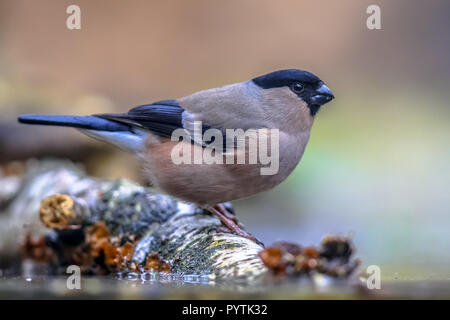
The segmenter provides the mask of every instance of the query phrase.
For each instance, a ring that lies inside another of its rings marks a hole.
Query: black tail
[[[57,126],[72,127],[82,129],[94,130],[107,131],[129,131],[130,127],[124,124],[114,121],[94,116],[80,116],[58,115],[41,115],[25,114],[18,117],[19,123]]]

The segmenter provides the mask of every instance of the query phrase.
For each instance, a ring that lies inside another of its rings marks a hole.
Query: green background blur
[[[174,1],[0,0],[0,159],[2,163],[34,157],[68,157],[84,163],[89,173],[105,177],[125,177],[140,180],[139,165],[128,155],[80,135],[75,130],[19,126],[15,119],[19,113],[54,113],[87,114],[99,112],[124,111],[134,106],[163,99],[177,98],[199,90],[241,81],[279,69],[288,68],[307,69],[322,78],[337,96],[319,112],[303,160],[287,181],[272,191],[235,203],[239,217],[251,231],[267,243],[282,239],[313,245],[326,233],[353,234],[358,253],[365,265],[379,264],[384,278],[401,279],[450,279],[450,169],[450,121],[450,2],[410,0],[278,1],[243,0],[221,1]],[[66,25],[66,9],[71,3],[81,6],[81,30],[67,30]],[[366,9],[371,3],[381,6],[381,30],[368,30]]]

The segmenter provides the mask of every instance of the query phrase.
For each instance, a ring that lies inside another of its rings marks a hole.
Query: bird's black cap
[[[318,85],[321,81],[317,76],[307,71],[295,69],[286,69],[277,71],[252,79],[252,81],[260,87],[264,89],[276,88],[280,87],[289,86],[296,82],[301,82],[305,84],[309,84],[313,86]]]

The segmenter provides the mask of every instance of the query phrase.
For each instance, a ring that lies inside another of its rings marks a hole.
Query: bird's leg
[[[215,206],[214,204],[214,209],[215,209],[221,213],[227,218],[232,220],[238,225],[242,228],[244,227],[239,223],[237,218],[236,215],[235,215],[226,209],[226,207],[222,204],[216,204]]]
[[[214,205],[214,209],[215,209],[224,215],[226,218],[231,220],[236,224],[242,229],[245,227],[240,223],[239,222],[236,216],[236,215],[229,211],[228,210],[223,204],[219,203],[219,204]],[[215,228],[216,232],[227,233],[232,233],[233,231],[226,226],[222,225]]]
[[[260,245],[264,246],[262,242],[260,241],[255,237],[244,230],[235,222],[236,218],[237,217],[230,218],[231,213],[227,212],[228,216],[222,212],[216,209],[216,206],[210,206],[206,208],[206,209],[215,215],[231,232],[242,237],[249,239],[255,242]]]

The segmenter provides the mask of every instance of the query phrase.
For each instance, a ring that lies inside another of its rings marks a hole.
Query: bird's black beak
[[[323,83],[315,90],[313,97],[312,95],[311,100],[311,104],[314,105],[321,106],[329,102],[334,99],[334,95],[330,89]]]

